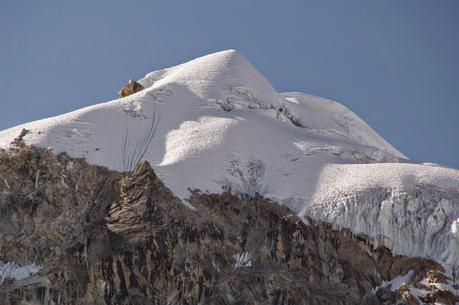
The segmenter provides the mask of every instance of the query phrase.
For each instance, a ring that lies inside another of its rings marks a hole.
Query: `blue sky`
[[[55,115],[115,98],[117,90],[130,78],[139,78],[148,72],[185,61],[211,52],[232,48],[241,52],[279,91],[301,91],[338,100],[354,111],[387,140],[413,160],[440,163],[459,168],[459,0],[382,0],[252,1],[248,0],[216,1],[101,1],[12,1],[0,0],[0,130],[25,122]]]

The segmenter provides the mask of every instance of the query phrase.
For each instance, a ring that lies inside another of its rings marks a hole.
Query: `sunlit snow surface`
[[[139,81],[146,89],[133,95],[59,116],[26,124],[0,132],[0,146],[6,149],[23,127],[31,131],[25,138],[27,143],[53,148],[57,152],[66,152],[73,157],[84,157],[91,163],[105,166],[115,170],[131,170],[139,158],[148,160],[164,183],[186,203],[190,189],[198,189],[204,192],[219,193],[226,189],[251,194],[257,193],[284,203],[301,216],[307,215],[369,234],[373,238],[388,244],[396,253],[429,256],[450,263],[457,261],[459,237],[456,221],[459,216],[458,192],[459,186],[459,170],[433,165],[414,164],[383,139],[364,122],[347,108],[336,102],[302,93],[277,93],[265,78],[260,74],[236,51],[228,50],[199,58],[178,66],[153,72]]]

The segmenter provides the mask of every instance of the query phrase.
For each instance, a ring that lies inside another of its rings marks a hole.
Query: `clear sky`
[[[117,90],[130,78],[139,78],[148,72],[180,63],[211,52],[232,48],[242,53],[279,91],[302,91],[340,101],[356,113],[393,145],[413,160],[440,163],[459,168],[459,0],[380,0],[254,1],[246,0],[120,1],[112,0],[46,1],[0,0],[0,130],[26,122],[55,115],[115,98]]]

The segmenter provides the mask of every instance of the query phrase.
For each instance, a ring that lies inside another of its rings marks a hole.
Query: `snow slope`
[[[458,230],[448,229],[459,216],[458,199],[450,199],[451,208],[440,215],[445,224],[432,233],[443,252],[424,251],[429,244],[418,236],[407,233],[411,243],[403,247],[394,242],[394,230],[387,229],[386,217],[371,219],[358,214],[351,214],[344,207],[349,197],[358,198],[352,204],[363,209],[381,209],[379,198],[359,197],[362,192],[371,197],[372,189],[382,189],[386,192],[410,194],[425,184],[438,192],[435,198],[441,201],[443,192],[459,191],[459,171],[438,166],[414,164],[382,138],[357,116],[344,106],[336,102],[302,93],[277,93],[269,83],[244,57],[233,49],[208,55],[174,67],[152,72],[139,81],[146,89],[133,95],[82,109],[59,116],[29,123],[0,132],[0,147],[6,149],[23,128],[31,130],[24,140],[29,144],[51,147],[57,152],[66,152],[73,157],[84,157],[91,163],[117,170],[131,170],[139,160],[146,159],[151,163],[158,175],[172,191],[186,202],[191,188],[206,192],[219,193],[226,189],[252,194],[258,193],[287,205],[301,216],[310,216],[370,234],[374,238],[381,234],[390,234],[385,241],[398,253],[413,255],[428,255],[450,263],[454,260],[459,238]],[[428,201],[429,194],[423,194],[420,201],[436,206],[440,202]],[[414,204],[412,208],[422,210],[423,206]],[[417,225],[413,222],[413,226],[408,230],[415,230]]]

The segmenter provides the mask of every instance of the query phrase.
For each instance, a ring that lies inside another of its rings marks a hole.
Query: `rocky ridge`
[[[82,159],[73,159],[64,153],[55,156],[51,150],[24,145],[25,130],[13,143],[10,150],[0,152],[0,260],[25,266],[34,263],[42,266],[39,272],[19,281],[7,280],[0,287],[0,305],[30,304],[58,305],[115,304],[277,304],[417,304],[426,303],[453,304],[459,301],[453,279],[447,275],[441,264],[428,259],[393,255],[389,249],[382,246],[376,249],[365,235],[353,235],[349,230],[334,230],[330,224],[310,219],[305,223],[289,209],[259,195],[252,196],[233,194],[230,189],[220,194],[208,194],[193,189],[190,203],[195,209],[185,206],[158,178],[148,162],[139,163],[133,172],[123,173],[88,164]]]

